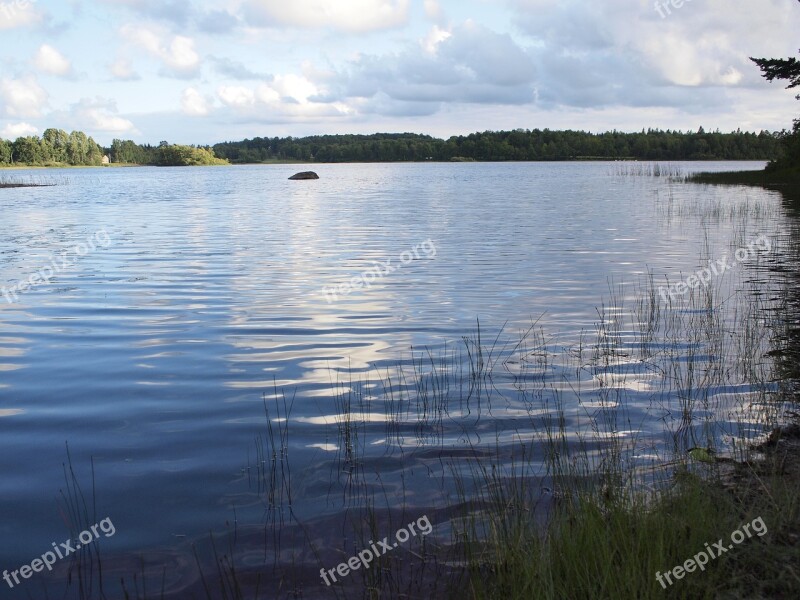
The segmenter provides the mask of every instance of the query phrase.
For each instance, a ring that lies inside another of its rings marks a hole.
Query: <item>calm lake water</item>
[[[631,303],[648,279],[674,282],[764,234],[771,240],[770,252],[757,252],[713,282],[721,298],[745,282],[776,298],[793,259],[780,251],[794,226],[779,193],[751,188],[719,188],[685,184],[667,178],[623,175],[618,163],[538,163],[532,164],[314,165],[320,181],[287,181],[302,165],[171,169],[146,168],[19,172],[19,178],[56,179],[55,187],[0,190],[0,284],[7,290],[42,269],[54,269],[50,281],[0,297],[0,557],[0,569],[19,569],[67,538],[76,523],[64,501],[66,444],[89,511],[88,522],[111,518],[116,534],[100,539],[106,570],[117,578],[147,569],[159,583],[165,566],[169,591],[198,583],[192,545],[238,525],[247,565],[272,564],[276,550],[263,542],[265,526],[286,514],[290,492],[293,518],[307,528],[323,555],[355,545],[341,526],[342,514],[375,489],[387,511],[403,506],[408,520],[428,513],[438,536],[449,534],[444,508],[456,501],[447,462],[469,449],[502,455],[516,442],[528,440],[533,464],[545,461],[532,437],[535,421],[561,404],[568,408],[570,430],[586,429],[592,394],[610,388],[626,392],[618,426],[598,433],[641,438],[640,460],[650,460],[670,436],[662,416],[679,394],[653,396],[663,376],[648,362],[618,360],[601,372],[586,362],[576,370],[575,347],[596,339],[596,326],[632,315]],[[283,439],[291,483],[283,470],[270,511],[269,447],[263,464],[257,439],[268,434],[264,400],[275,432],[288,432]],[[546,357],[535,366],[554,394],[545,398],[522,389],[526,376],[513,348],[534,321],[538,333],[526,342],[526,356]],[[465,337],[477,340],[479,319],[482,346],[495,349],[496,375],[473,389]],[[19,598],[64,588],[67,560],[52,573],[39,573],[0,596]],[[684,163],[685,171],[760,168],[764,163]],[[710,394],[746,397],[751,390],[731,382]],[[353,463],[362,476],[360,492],[347,496]],[[719,434],[720,442],[743,425],[716,414],[731,427]],[[445,365],[453,367],[448,376],[420,377]],[[455,404],[441,407],[442,384]],[[575,382],[588,394],[578,407]],[[342,428],[342,415],[350,413],[352,429]],[[626,324],[615,335],[635,337]]]

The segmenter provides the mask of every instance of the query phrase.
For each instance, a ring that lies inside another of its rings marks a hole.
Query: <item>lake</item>
[[[221,540],[235,534],[241,564],[266,571],[297,556],[308,567],[307,598],[325,590],[301,536],[333,566],[360,545],[341,523],[358,508],[368,506],[406,522],[428,514],[438,540],[452,534],[450,508],[477,490],[456,485],[467,454],[484,464],[515,465],[525,456],[532,485],[545,500],[553,491],[540,434],[560,410],[569,442],[635,441],[627,461],[652,466],[679,438],[700,446],[709,438],[725,449],[736,439],[762,434],[747,411],[767,410],[750,399],[766,392],[726,369],[744,351],[767,374],[772,337],[754,337],[746,348],[725,340],[684,339],[663,315],[699,320],[702,312],[673,287],[647,295],[647,285],[673,285],[726,256],[729,263],[695,291],[713,290],[722,308],[714,313],[719,330],[738,327],[743,314],[757,313],[765,331],[774,331],[797,256],[788,249],[796,223],[780,193],[754,188],[700,186],[638,173],[627,163],[505,163],[501,164],[382,164],[39,170],[8,174],[57,183],[51,187],[0,190],[0,454],[3,458],[0,486],[0,569],[18,569],[88,525],[111,519],[115,533],[96,536],[110,583],[142,573],[171,592],[197,588],[211,531]],[[68,559],[16,586],[8,598],[65,589]],[[761,168],[764,163],[675,163],[683,171]],[[680,422],[688,388],[697,391],[702,424]],[[689,359],[719,366],[719,376],[686,380]],[[287,181],[288,176],[311,167],[320,174],[320,181]],[[656,328],[643,326],[655,318],[643,295],[663,306]],[[279,547],[274,534],[284,526],[287,532]]]

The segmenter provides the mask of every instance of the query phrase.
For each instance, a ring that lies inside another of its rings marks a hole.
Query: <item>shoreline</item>
[[[769,189],[780,188],[787,186],[800,186],[800,168],[774,170],[768,169],[753,171],[704,172],[691,175],[686,179],[687,183],[695,183],[721,185],[744,185],[765,187]]]

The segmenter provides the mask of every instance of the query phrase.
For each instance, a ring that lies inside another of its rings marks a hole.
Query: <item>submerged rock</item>
[[[319,177],[316,173],[312,171],[307,171],[309,172],[304,172],[298,173],[289,178],[291,180],[312,180],[319,179]]]

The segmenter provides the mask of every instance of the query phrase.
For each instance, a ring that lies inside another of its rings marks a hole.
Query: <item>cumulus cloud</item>
[[[42,111],[48,102],[48,95],[33,76],[28,76],[18,79],[0,79],[0,97],[2,101],[4,112],[7,116],[21,118],[37,118],[42,115]]]
[[[48,44],[42,44],[39,48],[35,55],[33,60],[35,66],[40,72],[61,77],[72,77],[74,74],[71,62],[57,50]]]
[[[321,95],[319,89],[304,76],[290,74],[286,75],[278,75],[269,83],[263,82],[254,88],[239,85],[221,86],[217,89],[217,95],[221,102],[229,107],[237,109],[245,109],[253,107],[257,104],[274,104],[283,103],[287,104],[308,105]]]
[[[0,130],[0,138],[5,139],[14,140],[21,137],[36,135],[39,133],[39,129],[31,124],[24,122],[14,123],[7,125]]]
[[[535,102],[536,69],[530,55],[507,34],[500,34],[471,21],[467,22],[448,31],[434,27],[429,35],[417,45],[411,45],[403,52],[386,55],[361,55],[326,86],[328,90],[318,99],[333,102],[348,100],[358,111],[379,112],[394,116],[405,114],[411,116],[427,115],[435,112],[445,103],[479,103],[520,105]]]
[[[230,86],[224,85],[217,88],[217,96],[224,105],[236,109],[241,109],[250,107],[254,105],[256,97],[253,90],[244,86]]]
[[[607,0],[589,3],[565,0],[506,0],[516,13],[517,26],[532,40],[530,52],[540,75],[537,81],[537,96],[544,106],[608,107],[613,106],[691,106],[706,103],[710,109],[729,104],[732,87],[763,86],[759,73],[748,60],[748,55],[779,56],[786,54],[785,40],[792,37],[797,7],[781,0],[765,0],[757,4],[740,0],[708,0],[685,3],[663,19],[651,1],[633,4],[628,0]]]
[[[196,52],[194,40],[188,37],[180,35],[163,35],[154,29],[142,26],[124,25],[121,30],[123,37],[146,51],[152,56],[161,61],[163,68],[161,73],[180,78],[190,78],[198,75],[201,64],[200,55]]]
[[[93,99],[83,98],[77,103],[72,105],[66,119],[70,121],[76,129],[91,132],[98,132],[115,134],[130,133],[136,132],[136,128],[131,121],[117,115],[118,110],[115,101],[98,97]]]
[[[276,76],[271,84],[264,88],[273,90],[279,97],[286,101],[304,104],[308,103],[310,98],[319,96],[320,90],[313,83],[303,76],[289,74]]]
[[[431,54],[435,54],[440,43],[451,37],[452,34],[448,31],[441,29],[437,26],[434,26],[429,32],[427,36],[420,42],[425,51]]]
[[[184,90],[181,97],[181,107],[184,114],[191,116],[205,116],[209,114],[211,110],[211,102],[195,88],[190,87]]]
[[[245,0],[244,13],[248,22],[252,25],[274,27],[287,26],[303,28],[326,28],[355,33],[360,33],[398,28],[406,24],[409,18],[409,0],[353,0],[333,2],[329,0],[293,0],[289,2],[282,0]]]
[[[293,74],[275,76],[272,81],[260,83],[254,86],[234,85],[222,85],[217,88],[216,95],[220,102],[238,118],[255,122],[274,123],[295,119],[307,119],[312,120],[334,118],[339,118],[353,112],[349,106],[340,102],[321,102],[317,100],[325,94],[317,86],[304,76]]]

